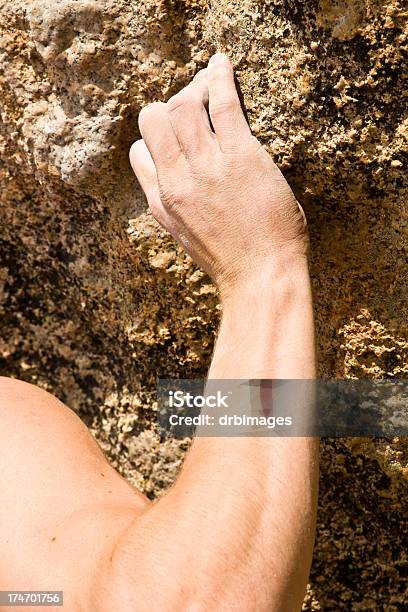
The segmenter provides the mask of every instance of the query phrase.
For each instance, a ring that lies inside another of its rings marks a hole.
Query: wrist
[[[250,269],[246,270],[225,282],[219,284],[221,302],[224,313],[234,309],[245,301],[249,307],[250,311],[264,308],[271,298],[274,301],[287,296],[295,297],[298,293],[301,300],[305,293],[310,294],[310,280],[307,256],[297,254],[290,257],[267,259],[260,261],[254,261]],[[267,298],[267,302],[262,298]]]
[[[223,315],[209,378],[298,378],[306,379],[315,377],[314,331],[311,289],[306,257],[287,262],[285,267],[270,264],[258,268],[252,275],[232,286],[222,295]]]

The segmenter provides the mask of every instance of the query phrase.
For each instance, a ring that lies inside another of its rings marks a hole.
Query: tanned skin
[[[158,501],[153,504],[128,484],[110,465],[82,422],[64,405],[45,391],[18,380],[0,378],[0,590],[64,590],[64,609],[70,612],[232,612],[293,612],[301,609],[310,567],[314,538],[318,469],[317,441],[311,438],[253,437],[195,438],[176,484]],[[288,184],[261,144],[252,136],[237,95],[232,67],[225,55],[217,54],[186,88],[165,103],[150,104],[139,114],[140,139],[131,147],[130,160],[154,216],[211,276],[219,289],[223,315],[208,379],[313,379],[315,375],[314,329],[307,257],[308,242],[304,216]]]

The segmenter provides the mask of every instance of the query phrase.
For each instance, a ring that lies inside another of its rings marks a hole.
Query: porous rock
[[[407,85],[407,9],[398,0],[220,0],[211,4],[206,0],[0,0],[1,169],[0,282],[0,373],[28,380],[57,394],[88,423],[114,465],[150,497],[162,494],[178,472],[189,441],[160,441],[154,430],[156,376],[203,376],[208,366],[219,317],[218,299],[213,285],[151,217],[128,163],[128,147],[138,136],[137,115],[146,102],[167,99],[189,81],[216,49],[227,52],[234,61],[254,133],[271,152],[306,210],[310,230],[320,375],[328,377],[404,378],[408,375],[407,308],[407,119],[404,102]],[[401,542],[405,515],[408,442],[397,438],[386,440],[353,439],[322,444],[322,474],[316,552],[304,610],[373,610],[395,612],[403,609],[405,552]]]

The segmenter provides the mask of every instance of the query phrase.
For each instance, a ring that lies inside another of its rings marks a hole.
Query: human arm
[[[307,264],[307,240],[303,218],[292,192],[262,146],[252,137],[241,111],[229,63],[222,59],[166,104],[149,105],[139,117],[143,139],[132,148],[131,161],[155,216],[211,275],[220,289],[223,316],[209,374],[209,379],[313,378],[315,374],[312,305]],[[303,438],[195,438],[176,485],[128,528],[114,548],[107,574],[112,590],[120,594],[123,609],[149,610],[288,611],[300,609],[308,575],[313,544],[317,480],[317,441]],[[213,131],[210,127],[205,107],[207,95]]]

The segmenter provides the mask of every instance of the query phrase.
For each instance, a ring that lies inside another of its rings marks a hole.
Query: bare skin
[[[186,611],[292,612],[301,608],[310,566],[313,545],[317,487],[317,441],[303,438],[196,438],[176,484],[159,502],[152,504],[129,485],[112,469],[80,420],[54,397],[24,382],[0,378],[0,589],[64,589],[65,609],[73,612]],[[312,307],[307,260],[307,237],[303,215],[286,181],[247,127],[235,89],[232,68],[225,56],[218,56],[190,85],[167,102],[150,105],[141,112],[139,123],[142,139],[133,144],[129,158],[155,217],[214,279],[220,290],[223,318],[208,378],[314,378],[315,368]],[[207,103],[213,128],[208,121]]]

